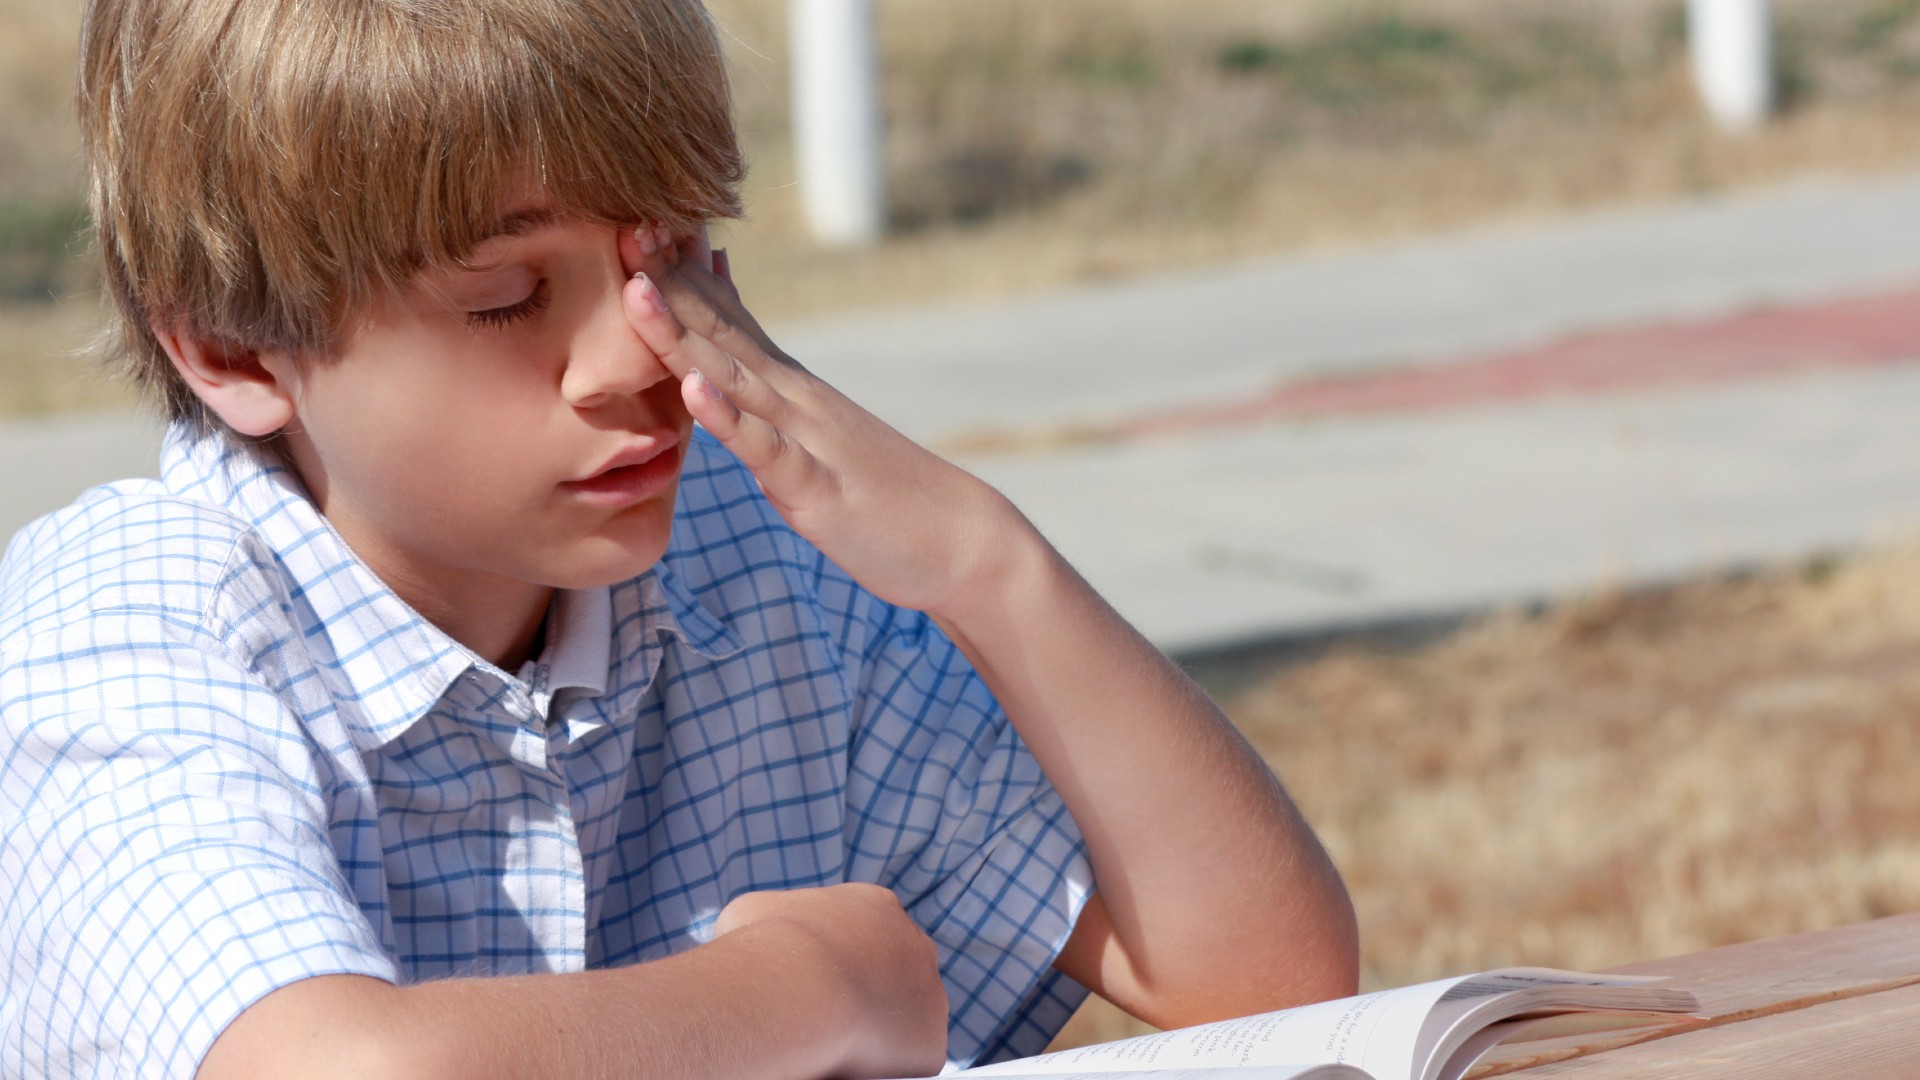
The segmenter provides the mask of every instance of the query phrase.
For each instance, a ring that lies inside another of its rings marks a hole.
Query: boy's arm
[[[247,1008],[217,1039],[196,1074],[199,1080],[329,1077],[471,1080],[546,1075],[580,1078],[673,1077],[677,1080],[779,1080],[932,1074],[944,1061],[947,1011],[932,944],[906,917],[892,893],[875,886],[844,885],[778,894],[747,894],[722,911],[716,940],[681,955],[625,968],[564,974],[458,979],[400,987],[366,976],[319,976],[284,986]]]
[[[1334,866],[1272,772],[1199,688],[1123,620],[1023,520],[1008,525],[1010,537],[991,582],[976,586],[936,618],[981,673],[1080,825],[1099,886],[1056,966],[1135,1015],[1163,1027],[1181,1026],[1353,994],[1357,978],[1357,933],[1351,904]]]
[[[1351,904],[1330,861],[1270,771],[1199,689],[1115,613],[1000,494],[897,433],[779,352],[740,304],[730,284],[645,231],[626,252],[631,268],[647,271],[628,286],[628,317],[644,340],[683,381],[683,394],[694,416],[752,469],[770,500],[796,530],[883,600],[929,612],[972,660],[1068,806],[1085,837],[1099,889],[1058,961],[1060,969],[1143,1018],[1168,1026],[1352,993],[1358,950]]]

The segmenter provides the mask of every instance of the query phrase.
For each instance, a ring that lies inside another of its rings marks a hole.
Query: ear
[[[174,366],[197,397],[236,432],[251,437],[263,437],[282,430],[296,414],[296,371],[288,357],[267,354],[228,343],[187,336],[170,328],[156,325],[152,330]]]

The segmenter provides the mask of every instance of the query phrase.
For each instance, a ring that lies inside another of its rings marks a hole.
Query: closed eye
[[[532,317],[545,309],[551,301],[551,291],[546,280],[542,278],[525,299],[511,305],[466,313],[466,321],[471,329],[498,329]]]

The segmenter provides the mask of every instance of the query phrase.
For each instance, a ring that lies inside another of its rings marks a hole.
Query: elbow
[[[1246,1002],[1240,1014],[1271,1011],[1352,996],[1358,993],[1360,959],[1357,917],[1347,892],[1337,884],[1326,892],[1320,902],[1300,911],[1290,933],[1271,934],[1268,949],[1246,948],[1241,981],[1263,1000]],[[1258,974],[1249,968],[1258,964]]]
[[[1327,861],[1314,887],[1303,894],[1313,898],[1298,909],[1296,932],[1287,936],[1291,955],[1287,966],[1291,974],[1292,1005],[1349,997],[1358,993],[1360,958],[1358,918],[1350,895],[1337,870]]]
[[[1359,967],[1358,925],[1353,904],[1337,874],[1329,873],[1313,887],[1285,889],[1265,903],[1251,901],[1227,918],[1217,913],[1205,919],[1202,931],[1169,945],[1163,936],[1149,935],[1159,948],[1151,953],[1123,942],[1111,922],[1102,895],[1096,893],[1056,966],[1132,1015],[1160,1028],[1171,1028],[1279,1010],[1357,994]]]
[[[1263,1000],[1246,1002],[1240,1014],[1278,1010],[1352,996],[1358,992],[1359,966],[1358,934],[1351,907],[1343,903],[1340,910],[1309,929],[1308,933],[1292,937],[1288,952],[1269,956],[1265,962],[1266,978],[1249,977],[1244,985],[1261,988],[1258,993]]]
[[[1326,927],[1306,967],[1309,973],[1307,990],[1312,996],[1306,1000],[1314,1001],[1348,997],[1358,993],[1360,955],[1357,917],[1350,898],[1342,886],[1330,906],[1326,918]]]
[[[1358,993],[1359,959],[1357,936],[1350,936],[1337,945],[1329,941],[1314,957],[1304,961],[1296,968],[1299,980],[1294,988],[1299,1004],[1349,997]]]
[[[1339,905],[1319,918],[1306,920],[1292,933],[1274,933],[1257,942],[1238,935],[1234,948],[1215,950],[1214,961],[1163,980],[1147,979],[1136,973],[1129,1000],[1115,1000],[1133,1015],[1165,1029],[1277,1011],[1355,995],[1358,991],[1359,957],[1357,930],[1351,907],[1342,893]]]

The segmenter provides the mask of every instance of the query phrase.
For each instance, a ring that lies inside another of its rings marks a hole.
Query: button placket
[[[572,804],[572,789],[567,775],[565,747],[555,743],[563,737],[564,725],[549,724],[545,733],[547,772],[552,779],[554,797],[552,805],[556,825],[564,835],[561,854],[566,871],[561,880],[564,893],[562,910],[567,912],[564,929],[566,955],[576,960],[581,969],[585,966],[587,908],[585,892],[586,879],[583,854]]]

